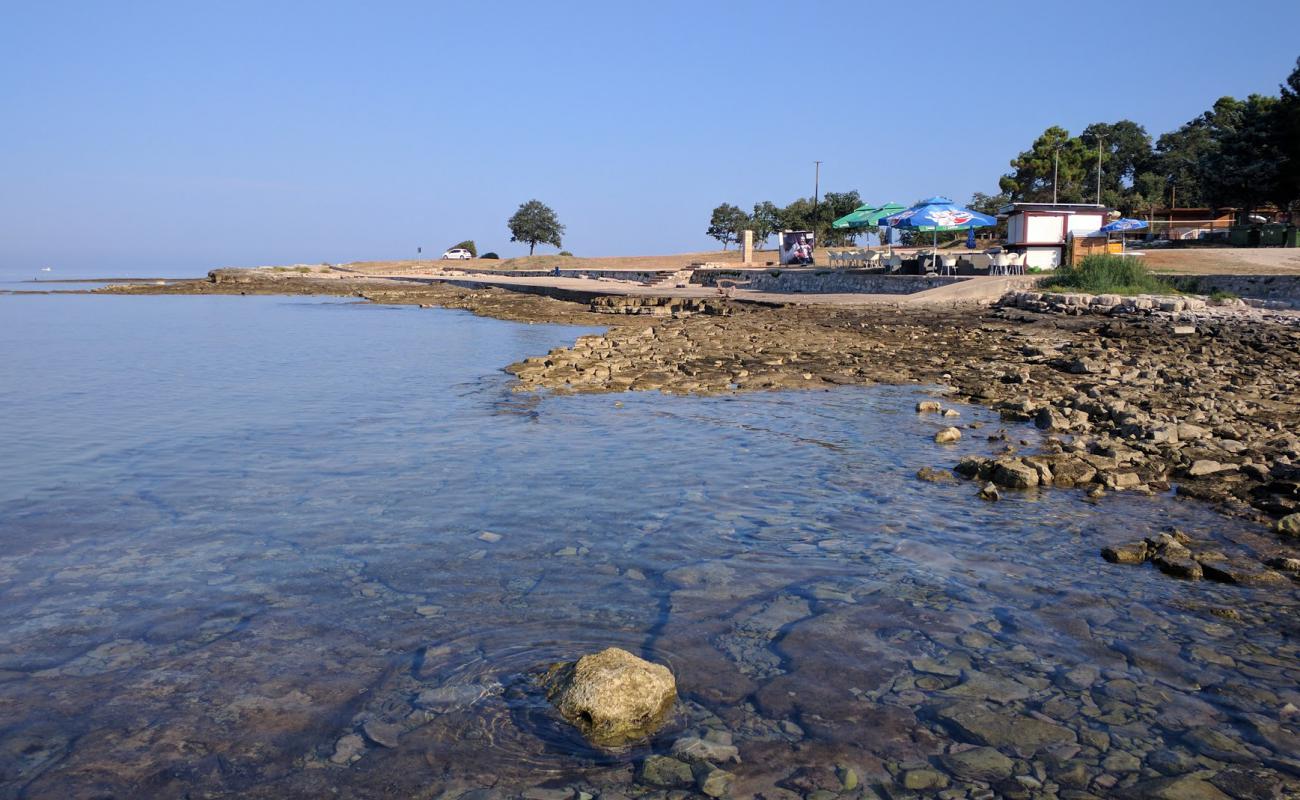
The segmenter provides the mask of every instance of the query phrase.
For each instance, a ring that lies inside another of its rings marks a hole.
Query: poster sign
[[[781,265],[805,265],[813,263],[814,233],[810,231],[784,231],[779,234],[779,252]]]

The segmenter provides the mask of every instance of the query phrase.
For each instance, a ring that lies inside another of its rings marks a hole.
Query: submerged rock
[[[990,782],[994,782],[1008,778],[1012,775],[1015,762],[994,748],[985,746],[945,755],[940,759],[947,769],[962,779]]]
[[[956,442],[960,440],[962,435],[960,430],[955,427],[949,426],[938,431],[934,436],[934,442],[944,444]]]
[[[638,776],[641,782],[654,786],[668,788],[682,788],[689,787],[695,784],[695,776],[690,765],[682,761],[665,756],[657,755],[650,755],[642,764]]]
[[[667,718],[676,699],[675,681],[667,667],[646,661],[618,648],[611,647],[599,653],[586,655],[576,661],[552,666],[543,679],[547,696],[566,720],[577,727],[590,742],[603,747],[618,747],[646,737],[655,732]]]
[[[1300,536],[1300,513],[1293,513],[1279,519],[1276,524],[1276,530],[1280,533],[1293,536]]]

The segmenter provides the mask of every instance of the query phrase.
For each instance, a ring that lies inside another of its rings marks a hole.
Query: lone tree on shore
[[[539,243],[552,245],[558,248],[562,246],[561,239],[565,229],[552,209],[535,199],[522,204],[507,223],[511,233],[511,242],[527,242],[530,248],[529,255],[533,255],[534,248]]]
[[[728,203],[723,203],[713,210],[706,235],[719,240],[726,250],[729,243],[737,241],[741,238],[741,232],[749,225],[749,217],[738,207]]]

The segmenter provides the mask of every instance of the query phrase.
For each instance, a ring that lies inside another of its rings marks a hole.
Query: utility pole
[[[1102,174],[1102,144],[1103,138],[1099,134],[1098,139],[1097,181],[1097,186],[1096,203],[1100,205]]]
[[[1054,150],[1054,162],[1053,185],[1053,205],[1057,204],[1058,200],[1058,186],[1059,164],[1059,156],[1060,146],[1058,145]]]
[[[820,164],[823,162],[819,160],[815,162],[815,186],[814,197],[813,216],[813,228],[815,234],[816,228],[817,213],[819,201],[819,182]]]

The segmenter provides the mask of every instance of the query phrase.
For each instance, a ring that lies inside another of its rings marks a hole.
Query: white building
[[[1072,237],[1093,234],[1106,224],[1108,210],[1105,206],[1093,204],[1012,203],[999,209],[998,216],[1007,220],[1007,234],[1005,246],[1009,251],[1026,253],[1025,267],[1029,268],[1054,269],[1064,263],[1066,248]]]

